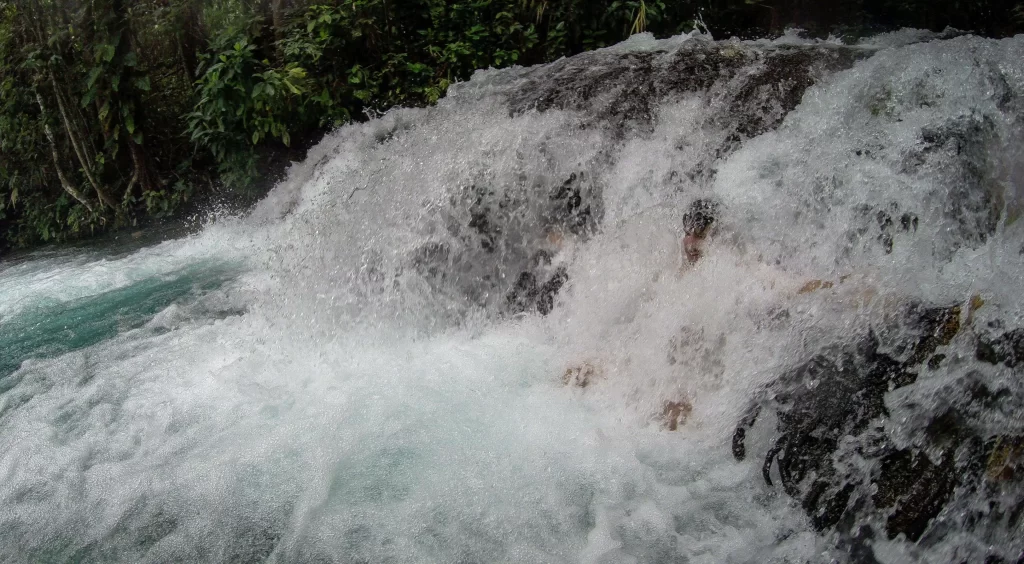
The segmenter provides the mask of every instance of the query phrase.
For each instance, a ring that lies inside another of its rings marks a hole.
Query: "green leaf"
[[[84,108],[94,101],[96,94],[96,89],[89,89],[83,96],[80,102],[80,107]]]
[[[135,130],[135,125],[133,116],[130,113],[124,116],[124,124],[129,134],[134,134]]]
[[[95,52],[96,58],[102,61],[106,62],[110,62],[114,56],[116,51],[115,46],[108,44],[100,44],[95,47]]]
[[[254,145],[258,143],[260,136],[260,132],[258,131],[254,131],[252,135],[252,144]]]
[[[151,85],[150,78],[147,76],[135,80],[135,85],[139,90],[146,91],[151,91]]]
[[[103,71],[103,67],[96,66],[92,69],[88,75],[86,83],[87,87],[91,89]]]

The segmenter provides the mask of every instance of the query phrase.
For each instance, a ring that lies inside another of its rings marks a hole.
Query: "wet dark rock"
[[[555,272],[540,288],[537,299],[537,311],[542,315],[546,315],[552,311],[554,307],[554,300],[556,295],[568,280],[568,275],[564,267],[559,267]]]
[[[534,229],[536,237],[571,234],[585,239],[595,232],[603,217],[603,207],[600,194],[600,188],[592,183],[588,174],[581,171],[571,173],[564,181],[548,186],[535,186],[546,198],[542,196],[538,204],[521,194],[514,194],[516,187],[494,188],[472,185],[466,190],[469,203],[469,220],[467,226],[479,236],[481,247],[490,252],[496,250],[507,232],[524,236],[523,230],[528,227]]]
[[[239,564],[266,561],[281,541],[282,531],[277,528],[272,528],[260,523],[247,523],[248,527],[239,529],[231,539],[235,541],[230,551],[224,561],[233,564]]]
[[[745,459],[745,433],[756,421],[763,407],[773,408],[778,418],[778,436],[765,458],[761,473],[767,485],[774,485],[770,475],[773,464],[777,465],[782,487],[787,494],[799,499],[818,529],[832,528],[839,522],[852,491],[837,472],[832,460],[844,437],[862,435],[874,420],[887,414],[883,396],[898,382],[910,379],[899,362],[878,350],[878,339],[872,334],[853,346],[825,351],[784,375],[764,398],[754,403],[739,425],[733,438],[733,455],[740,460]]]
[[[915,303],[903,307],[893,319],[848,345],[828,347],[782,376],[748,408],[733,435],[732,450],[738,461],[746,458],[748,433],[764,410],[773,411],[777,420],[774,444],[769,447],[761,469],[765,483],[773,486],[772,468],[777,467],[782,489],[800,503],[816,530],[840,532],[838,545],[866,553],[860,560],[870,562],[871,526],[890,539],[902,536],[913,542],[932,542],[944,533],[936,528],[936,518],[955,507],[963,508],[939,527],[995,527],[994,538],[1018,527],[1024,507],[1020,484],[1024,479],[1024,424],[1017,415],[1024,406],[1024,396],[1015,381],[994,381],[982,369],[967,369],[929,393],[928,407],[914,410],[914,403],[907,404],[915,416],[902,422],[913,442],[909,445],[898,444],[885,431],[889,415],[885,396],[897,388],[924,395],[917,381],[926,364],[931,371],[940,368],[946,355],[940,349],[962,333],[960,306],[936,307]],[[996,334],[967,335],[977,341],[977,361],[1015,367],[1024,354],[1024,330],[1017,329]],[[991,434],[993,417],[1011,423],[995,427],[1005,434]],[[997,557],[1016,558],[1015,547]],[[988,503],[989,515],[976,513]]]
[[[422,247],[412,259],[415,270],[430,280],[448,279],[458,286],[455,290],[469,295],[473,301],[486,306],[494,305],[511,314],[534,311],[546,314],[553,309],[555,296],[568,278],[564,270],[550,271],[551,255],[548,249],[558,249],[566,238],[584,241],[597,231],[603,216],[601,188],[594,183],[590,174],[580,171],[568,174],[562,181],[552,182],[548,175],[533,179],[521,178],[519,183],[497,185],[475,182],[464,187],[450,200],[454,213],[449,216],[446,229],[458,243],[456,250]],[[503,296],[506,300],[495,303],[489,296]],[[454,268],[459,274],[445,274]],[[507,280],[515,281],[505,286]]]
[[[858,226],[852,229],[848,235],[851,244],[856,244],[859,240],[873,239],[886,254],[891,254],[894,247],[895,237],[902,233],[912,233],[917,231],[919,224],[919,216],[913,212],[904,212],[897,203],[892,202],[885,206],[862,205],[857,207],[856,211],[862,219]]]
[[[936,517],[951,498],[958,481],[951,453],[945,453],[938,464],[931,461],[925,454],[908,450],[895,450],[881,460],[881,470],[875,482],[877,492],[873,497],[874,505],[888,515],[885,527],[887,535],[890,539],[902,534],[912,541],[918,541],[931,521]]]
[[[975,353],[977,360],[995,365],[1002,364],[1010,368],[1014,368],[1024,361],[1024,329],[1017,329],[1005,333],[997,337],[986,336],[979,339]]]
[[[479,245],[488,252],[495,252],[497,241],[502,232],[501,228],[493,219],[495,212],[494,207],[503,207],[504,202],[494,203],[495,192],[485,187],[473,185],[468,189],[473,200],[469,208],[470,218],[468,226],[479,235]]]
[[[535,272],[525,271],[520,274],[516,282],[506,295],[506,311],[510,314],[515,314],[535,311],[543,315],[549,314],[553,309],[556,295],[568,280],[568,275],[564,266],[560,266],[545,280],[540,283]]]
[[[700,40],[692,40],[672,50],[630,53],[599,51],[583,54],[526,72],[508,97],[510,113],[516,115],[529,111],[568,110],[582,112],[582,127],[606,127],[620,135],[649,133],[653,130],[660,106],[691,95],[705,96],[710,106],[700,126],[707,135],[714,132],[705,158],[700,159],[686,170],[673,172],[673,178],[703,184],[712,181],[717,171],[715,163],[735,151],[745,140],[775,129],[799,103],[804,93],[819,77],[851,67],[854,63],[871,55],[873,51],[843,46],[775,46],[755,49],[741,44],[724,46]]]
[[[948,345],[961,329],[961,318],[962,309],[959,305],[944,307],[933,307],[918,303],[908,304],[899,314],[894,329],[890,329],[890,333],[895,333],[889,344],[894,355],[902,361],[905,372],[911,373],[941,346]],[[904,385],[914,382],[911,380],[896,383]]]
[[[800,102],[804,93],[822,73],[831,73],[851,67],[857,61],[868,56],[865,52],[853,49],[833,47],[782,47],[776,50],[765,52],[760,69],[752,75],[740,89],[730,104],[730,114],[744,117],[736,124],[736,131],[744,138],[754,137],[776,128],[782,121]]]
[[[571,173],[568,179],[552,192],[549,198],[553,207],[544,217],[546,228],[559,230],[581,236],[588,235],[595,230],[600,219],[599,214],[600,203],[597,199],[592,188],[588,186],[586,172]]]
[[[564,273],[549,278],[527,264],[534,253],[554,238],[570,236],[583,241],[599,230],[604,217],[600,171],[614,159],[612,147],[625,139],[647,136],[655,129],[660,109],[669,103],[699,98],[708,108],[700,113],[700,146],[692,151],[700,156],[668,174],[681,191],[688,185],[707,185],[716,176],[718,164],[748,139],[777,127],[801,100],[805,91],[817,80],[871,55],[871,50],[840,46],[754,46],[740,43],[723,45],[697,39],[654,51],[600,50],[499,77],[512,116],[534,111],[565,110],[577,112],[580,128],[601,128],[611,133],[607,145],[578,169],[558,178],[555,172],[498,183],[491,179],[469,177],[452,198],[447,230],[459,242],[457,255],[447,262],[462,265],[458,290],[472,295],[475,302],[488,302],[509,312],[550,311],[565,277]],[[473,95],[473,83],[469,83],[462,95]],[[503,296],[507,299],[496,304],[488,296]]]
[[[871,51],[837,46],[779,46],[756,50],[742,45],[728,46],[694,39],[671,52],[663,51],[625,53],[602,51],[587,53],[556,62],[526,76],[509,98],[511,114],[516,115],[528,110],[545,111],[552,109],[584,111],[594,116],[594,121],[620,128],[628,122],[646,123],[655,120],[658,105],[687,93],[706,92],[715,86],[737,78],[742,70],[751,71],[740,88],[734,90],[724,115],[735,118],[737,132],[746,137],[756,136],[775,127],[797,104],[818,75],[848,68],[857,61],[871,55]]]
[[[930,358],[927,365],[930,370],[937,370],[941,367],[943,362],[946,358],[946,355],[942,354],[938,354]]]
[[[997,168],[990,160],[991,148],[996,139],[996,125],[988,116],[970,114],[950,118],[943,122],[922,129],[919,145],[905,157],[904,171],[915,172],[926,167],[944,179],[948,193],[944,199],[943,217],[949,223],[947,247],[950,253],[963,246],[976,247],[986,242],[997,229],[1001,216],[1004,200],[1000,183],[990,175]]]
[[[535,307],[539,293],[538,283],[535,275],[531,272],[522,272],[515,283],[512,288],[506,296],[506,301],[507,309],[510,313],[515,314],[530,311]]]
[[[437,279],[442,278],[451,270],[450,266],[451,258],[451,249],[449,245],[445,243],[433,242],[427,242],[416,249],[411,259],[411,266],[422,276],[429,279]]]
[[[552,109],[584,110],[592,107],[592,102],[599,106],[597,119],[620,124],[626,121],[650,121],[653,117],[656,86],[653,78],[656,53],[645,52],[641,53],[622,53],[611,55],[588,54],[558,61],[544,68],[542,73],[529,77],[510,97],[510,112],[515,115],[531,110],[542,112]]]

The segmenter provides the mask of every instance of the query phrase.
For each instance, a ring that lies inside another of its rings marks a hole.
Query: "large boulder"
[[[902,537],[912,542],[935,543],[949,527],[990,528],[979,536],[995,540],[995,549],[975,547],[991,562],[1014,561],[1021,557],[1024,544],[1004,541],[1023,525],[1024,501],[1020,488],[1024,475],[1024,421],[1014,414],[1024,408],[1024,395],[1018,386],[986,374],[985,365],[1007,368],[1019,379],[1016,368],[1024,357],[1024,329],[1004,330],[998,325],[982,329],[960,327],[966,316],[959,306],[933,307],[912,304],[900,310],[893,325],[875,327],[849,343],[824,349],[782,376],[751,403],[734,432],[732,450],[738,461],[747,458],[748,433],[766,411],[775,414],[775,430],[762,465],[763,481],[774,487],[774,468],[784,492],[798,501],[816,530],[837,532],[841,543],[861,560],[871,562],[871,539]],[[976,342],[975,359],[968,359],[955,378],[942,379],[939,387],[918,382],[923,373],[940,369],[948,361],[943,351],[956,337]],[[924,405],[915,415],[894,422],[889,410],[896,394],[902,406]],[[992,418],[1001,415],[1006,422],[993,431]]]

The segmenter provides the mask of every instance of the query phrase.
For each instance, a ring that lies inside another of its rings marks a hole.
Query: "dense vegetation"
[[[1005,0],[593,0],[0,0],[0,249],[81,236],[174,214],[195,203],[229,195],[236,199],[259,192],[275,165],[301,157],[301,151],[332,127],[398,105],[434,103],[453,81],[466,79],[477,68],[539,63],[616,42],[645,29],[663,37],[691,29],[699,17],[716,36],[776,34],[792,23],[819,34],[853,35],[901,26],[941,29],[948,25],[994,36],[1012,35],[1024,26],[1024,1]]]

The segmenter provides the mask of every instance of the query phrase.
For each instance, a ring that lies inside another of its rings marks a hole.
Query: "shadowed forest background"
[[[0,250],[77,238],[186,213],[212,201],[244,204],[260,196],[290,160],[298,160],[326,131],[398,105],[416,106],[434,103],[452,82],[467,79],[475,69],[535,64],[613,44],[644,30],[663,38],[693,29],[700,20],[716,38],[773,36],[794,25],[813,35],[852,41],[863,35],[904,27],[940,30],[949,27],[993,37],[1009,36],[1024,30],[1024,2],[1013,0],[764,0],[401,0],[0,0]]]

